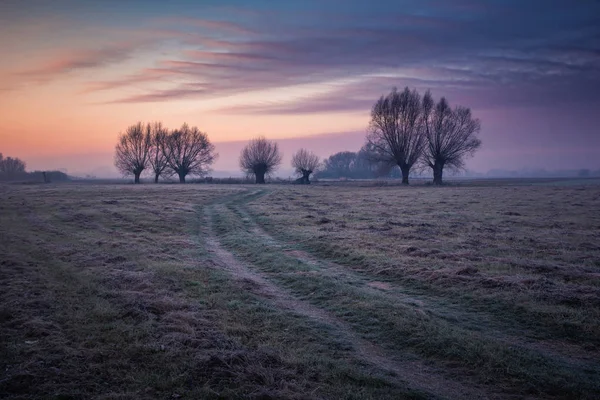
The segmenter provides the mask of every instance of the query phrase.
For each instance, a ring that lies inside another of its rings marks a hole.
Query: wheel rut
[[[238,259],[222,245],[212,226],[212,216],[216,211],[212,205],[203,209],[207,226],[206,249],[213,257],[214,267],[226,271],[235,279],[251,284],[252,291],[277,307],[327,325],[352,345],[358,359],[391,374],[385,378],[392,383],[407,385],[430,395],[434,398],[470,398],[489,399],[500,398],[501,396],[489,393],[477,385],[466,385],[445,377],[442,372],[426,365],[412,354],[406,354],[406,359],[402,360],[391,356],[382,348],[377,345],[362,338],[355,332],[346,323],[327,311],[295,297],[285,289],[277,285],[251,265]]]
[[[334,262],[318,258],[308,252],[297,249],[291,244],[277,240],[262,228],[256,221],[254,217],[239,204],[232,204],[231,209],[249,226],[251,231],[265,243],[276,248],[280,248],[283,253],[306,264],[320,267],[319,274],[340,279],[361,285],[361,290],[372,295],[392,298],[403,304],[414,307],[426,314],[464,325],[466,329],[472,329],[470,325],[465,325],[463,321],[469,321],[476,317],[477,325],[477,332],[481,332],[484,325],[487,336],[512,346],[516,345],[526,349],[543,353],[551,357],[561,359],[568,363],[585,365],[595,358],[585,353],[577,345],[569,346],[563,343],[558,347],[539,341],[531,341],[523,340],[523,331],[516,333],[508,332],[499,328],[482,313],[460,310],[440,304],[429,297],[407,293],[394,285],[384,282],[370,280],[371,277],[362,276],[358,273],[349,270],[345,267]]]

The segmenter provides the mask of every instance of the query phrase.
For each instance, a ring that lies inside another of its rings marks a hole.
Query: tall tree
[[[168,138],[169,134],[168,129],[164,128],[160,122],[156,122],[152,124],[148,124],[150,135],[150,141],[151,139],[150,148],[149,161],[150,167],[154,176],[154,182],[158,184],[159,176],[168,174],[168,160],[163,150],[164,143]]]
[[[265,184],[265,176],[270,174],[281,164],[282,156],[276,142],[267,140],[265,137],[261,136],[251,140],[248,144],[242,151],[240,155],[240,166],[243,171],[250,175],[254,175],[256,183]]]
[[[445,98],[441,98],[435,107],[431,98],[424,105],[424,114],[426,118],[425,135],[426,142],[423,157],[423,163],[432,169],[434,177],[433,183],[441,186],[444,167],[448,167],[458,169],[464,167],[464,157],[472,156],[481,145],[481,140],[475,136],[481,129],[480,120],[473,117],[469,108],[458,106],[452,109]]]
[[[296,173],[301,175],[301,182],[304,184],[310,184],[310,176],[316,169],[319,165],[319,157],[313,153],[305,149],[299,149],[293,156],[291,161],[292,167],[294,167]]]
[[[148,164],[151,140],[150,133],[145,125],[139,122],[137,124],[129,126],[125,132],[120,134],[115,150],[115,165],[120,172],[125,176],[129,175],[133,175],[135,184],[140,183],[140,176],[144,169],[146,169]]]
[[[421,97],[416,90],[410,91],[407,86],[401,93],[395,87],[386,97],[382,96],[374,105],[371,111],[371,118],[367,140],[368,145],[377,156],[380,163],[388,164],[392,161],[398,165],[402,173],[402,183],[408,184],[410,170],[420,158],[425,140],[423,132],[424,119],[423,117]],[[425,97],[429,96],[428,92]]]
[[[203,176],[209,171],[212,164],[216,159],[218,155],[215,151],[214,145],[210,142],[206,133],[202,132],[196,127],[191,127],[184,123],[179,129],[175,130],[162,142],[161,146],[169,166],[179,177],[180,183],[185,183],[186,176],[190,174],[193,175]]]

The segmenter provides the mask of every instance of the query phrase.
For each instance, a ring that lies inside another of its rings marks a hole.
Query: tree
[[[216,159],[218,155],[215,151],[214,145],[210,142],[206,133],[202,132],[196,127],[190,127],[184,123],[179,129],[175,130],[161,143],[161,147],[166,158],[169,166],[179,177],[180,183],[185,183],[185,177],[189,174],[194,175],[203,176],[210,171],[210,166]]]
[[[376,178],[391,176],[397,168],[397,164],[395,160],[387,158],[382,159],[378,153],[373,148],[371,144],[367,143],[358,151],[354,169],[361,171],[369,178],[375,177]]]
[[[265,175],[271,174],[281,163],[282,159],[282,155],[279,150],[277,143],[269,140],[262,136],[251,140],[248,144],[242,151],[240,157],[240,166],[243,171],[250,175],[255,175],[255,183],[265,184]]]
[[[409,174],[411,169],[417,162],[422,154],[423,146],[425,142],[423,105],[420,96],[416,90],[410,91],[407,86],[401,93],[395,88],[386,96],[381,96],[372,108],[367,141],[373,152],[377,156],[377,160],[385,165],[393,161],[400,167],[402,174],[402,184],[409,184]],[[430,96],[428,91],[424,97],[423,102],[427,102]]]
[[[150,144],[149,161],[150,167],[154,176],[154,182],[157,183],[161,175],[167,175],[169,171],[168,169],[169,165],[167,157],[163,151],[164,143],[168,138],[169,134],[168,129],[164,128],[160,122],[156,122],[151,125],[149,123],[150,139]]]
[[[429,98],[424,104],[425,126],[425,144],[423,158],[423,162],[425,166],[432,168],[434,177],[433,183],[441,186],[444,167],[459,169],[464,166],[464,158],[472,155],[481,145],[481,140],[475,136],[480,130],[480,120],[473,117],[469,108],[458,106],[452,109],[446,99],[442,98],[434,107],[433,100]]]
[[[298,174],[302,175],[301,180],[302,184],[310,184],[310,175],[315,171],[319,164],[319,157],[313,153],[305,149],[300,149],[293,155],[291,163],[295,170]]]
[[[120,172],[125,176],[129,175],[133,175],[135,184],[140,183],[140,176],[144,169],[146,169],[148,164],[151,140],[149,129],[149,125],[145,126],[140,122],[127,128],[126,132],[120,134],[115,150],[115,165]]]
[[[326,171],[333,177],[351,177],[352,173],[352,169],[355,163],[357,157],[357,153],[349,151],[344,151],[333,154],[325,160],[324,165]]]
[[[21,174],[24,174],[26,166],[25,162],[18,158],[6,157],[5,159],[0,152],[0,174],[9,179]]]

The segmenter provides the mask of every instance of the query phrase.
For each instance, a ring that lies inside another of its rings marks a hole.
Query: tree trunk
[[[402,184],[407,185],[409,184],[409,177],[410,167],[406,166],[402,167],[401,165],[400,167],[402,175]]]
[[[140,182],[140,178],[141,172],[134,172],[134,182],[135,184],[139,184]]]
[[[160,174],[159,173],[155,173],[155,176],[154,183],[158,183],[159,178]]]
[[[185,179],[186,175],[185,173],[180,173],[178,174],[180,183],[185,183]]]
[[[256,181],[254,181],[258,184],[265,184],[265,173],[263,172],[258,172],[254,175],[256,176]]]
[[[303,172],[302,183],[305,184],[310,184],[310,172]]]
[[[434,185],[441,185],[443,184],[442,180],[443,170],[444,165],[441,163],[436,162],[433,167],[433,173],[434,177],[433,182]]]

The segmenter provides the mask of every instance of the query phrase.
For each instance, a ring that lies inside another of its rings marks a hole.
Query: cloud
[[[204,90],[186,92],[186,96],[215,97],[241,92],[309,83],[315,83],[387,72],[398,76],[396,85],[423,83],[433,88],[476,86],[478,91],[492,92],[510,86],[538,87],[550,85],[550,92],[565,89],[564,80],[576,85],[585,92],[582,97],[591,98],[600,86],[600,68],[597,41],[600,29],[582,8],[576,12],[569,9],[565,1],[554,1],[547,7],[533,7],[514,2],[480,4],[463,0],[460,15],[445,7],[429,16],[418,15],[417,10],[391,10],[378,18],[353,15],[351,7],[345,17],[333,24],[316,24],[308,29],[300,26],[283,13],[278,22],[269,17],[270,24],[258,24],[251,30],[252,36],[235,35],[247,30],[239,24],[198,22],[199,27],[211,26],[216,32],[234,34],[217,40],[198,38],[198,48],[184,48],[179,59],[159,59],[157,65],[203,86]],[[248,106],[247,111],[267,113],[313,112],[337,108],[316,99],[305,104],[300,101],[295,107],[284,104]],[[181,91],[160,89],[127,101],[167,101],[171,92],[175,101],[181,95]],[[345,105],[343,101],[337,109],[350,109],[362,105],[361,101],[352,100]],[[586,3],[588,13],[599,6]],[[439,73],[434,79],[430,78],[432,71]],[[244,111],[238,107],[228,111]],[[557,12],[567,13],[558,17]]]
[[[139,42],[131,42],[115,45],[109,45],[96,50],[94,49],[80,49],[64,50],[46,59],[32,68],[13,73],[15,77],[24,82],[30,81],[38,83],[44,83],[71,73],[82,70],[98,68],[120,63],[131,57],[136,50],[143,44]]]
[[[172,25],[180,26],[195,27],[210,31],[226,32],[240,34],[248,35],[256,33],[255,31],[238,23],[231,21],[200,18],[180,16],[173,16],[157,19],[154,22],[158,24],[163,24],[169,26],[174,26]]]
[[[401,5],[390,1],[380,8],[366,8],[355,2],[329,4],[310,1],[303,7],[282,4],[267,10],[236,9],[234,13],[224,13],[218,18],[199,18],[182,13],[153,19],[142,35],[144,44],[156,49],[160,43],[169,43],[169,48],[153,51],[138,71],[113,80],[88,82],[82,92],[114,91],[114,102],[138,103],[197,98],[214,98],[266,89],[283,88],[310,83],[328,85],[333,81],[352,80],[342,90],[353,91],[353,95],[328,98],[321,95],[284,104],[265,101],[261,104],[250,104],[245,107],[246,112],[271,113],[302,113],[351,110],[392,87],[407,85],[451,94],[462,93],[463,97],[492,96],[487,101],[490,105],[501,102],[524,104],[527,100],[536,101],[545,94],[554,96],[555,101],[572,97],[570,88],[577,88],[581,101],[600,101],[600,3],[588,1],[575,7],[567,0],[532,1],[525,3],[516,0],[498,1],[461,0],[450,5],[439,0],[406,1]],[[59,54],[42,64],[20,73],[21,77],[43,81],[79,70],[104,67],[127,60],[142,44],[132,40],[125,31],[125,45],[108,45],[97,50],[73,51]],[[124,97],[118,91],[124,88],[134,88],[143,94]],[[221,112],[245,112],[242,106]],[[373,77],[387,76],[386,80]]]
[[[193,98],[206,93],[206,89],[200,88],[194,88],[195,85],[184,85],[177,88],[159,91],[154,91],[150,93],[131,96],[108,102],[109,103],[137,103],[158,102],[166,100]]]

